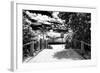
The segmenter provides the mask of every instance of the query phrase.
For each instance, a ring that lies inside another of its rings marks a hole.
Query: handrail
[[[91,45],[83,41],[80,41],[76,39],[72,39],[80,42],[81,42],[89,46],[91,46]]]
[[[91,46],[91,45],[83,41],[80,41],[86,45]]]
[[[23,45],[24,46],[31,44],[34,42],[35,42],[37,41],[33,41],[29,42]]]
[[[83,41],[80,41],[76,39],[72,39],[78,41],[89,46],[91,46],[91,45]],[[27,43],[22,46],[25,46],[31,44],[34,42],[37,42],[33,40],[33,41]]]

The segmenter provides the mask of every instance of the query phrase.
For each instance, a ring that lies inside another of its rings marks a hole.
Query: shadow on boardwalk
[[[75,52],[74,53],[73,49],[66,49],[68,50],[63,50],[55,53],[53,56],[54,58],[59,59],[67,59],[78,60],[82,60],[84,58],[80,56]]]

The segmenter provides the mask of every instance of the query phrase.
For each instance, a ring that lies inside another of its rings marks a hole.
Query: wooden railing
[[[41,51],[46,48],[47,48],[47,45],[45,40],[41,39],[40,40],[34,41],[29,42],[25,44],[23,44],[23,56],[24,54],[23,58],[25,55],[29,56],[33,56],[31,57],[35,56]]]
[[[24,60],[29,57],[32,56],[34,56],[35,51],[36,53],[36,48],[34,48],[34,47],[37,42],[38,41],[33,41],[29,42],[25,44],[23,44],[23,60]],[[37,48],[38,48],[38,47],[37,46]]]
[[[79,53],[85,58],[89,57],[90,59],[91,55],[91,44],[85,43],[87,42],[76,40],[78,39],[73,39],[74,43],[75,41],[80,42],[80,47],[81,45],[80,52]],[[85,46],[88,46],[90,48],[85,48]]]
[[[23,47],[31,44],[36,41],[32,41],[30,42],[29,42],[25,44],[23,44]]]
[[[33,54],[36,53],[38,51],[38,52],[46,48],[48,48],[48,43],[50,42],[47,40],[40,39],[40,40],[36,41],[35,40],[25,44],[23,44],[23,48],[26,48],[26,50],[24,49],[25,51],[28,50],[28,55],[32,56],[32,55],[34,56]],[[74,44],[75,43],[74,45],[77,44],[76,42],[79,42],[80,44],[77,45],[80,45],[80,48],[77,49],[80,49],[79,52],[84,58],[87,58],[84,56],[86,53],[91,53],[91,45],[83,41],[80,41],[76,39],[72,39]],[[90,48],[89,49],[90,51],[88,51],[86,50],[87,48],[85,48],[85,45],[89,46]],[[61,42],[64,42],[63,40]],[[29,48],[26,47],[29,46]],[[37,47],[35,47],[37,45]],[[62,38],[63,39],[63,38]],[[45,43],[45,44],[44,44]],[[29,45],[30,45],[30,46]],[[76,51],[77,51],[77,50]]]

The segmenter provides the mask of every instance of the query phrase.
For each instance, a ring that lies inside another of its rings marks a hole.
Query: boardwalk
[[[38,54],[38,55],[33,58],[32,58],[27,61],[28,63],[41,62],[55,62],[68,61],[79,60],[83,59],[81,56],[72,49],[64,49],[64,45],[51,45],[52,49],[45,49]]]

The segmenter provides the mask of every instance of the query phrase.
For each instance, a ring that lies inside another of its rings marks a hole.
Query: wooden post
[[[32,44],[31,43],[30,51],[30,55],[33,56],[34,52],[34,40]]]
[[[81,48],[82,56],[84,53],[84,44],[82,40],[81,42]]]
[[[41,39],[41,49],[44,49],[44,39]]]
[[[46,41],[46,49],[48,48],[47,45],[48,46],[47,42],[47,38]]]
[[[38,51],[40,51],[40,40],[39,38],[38,45]]]

